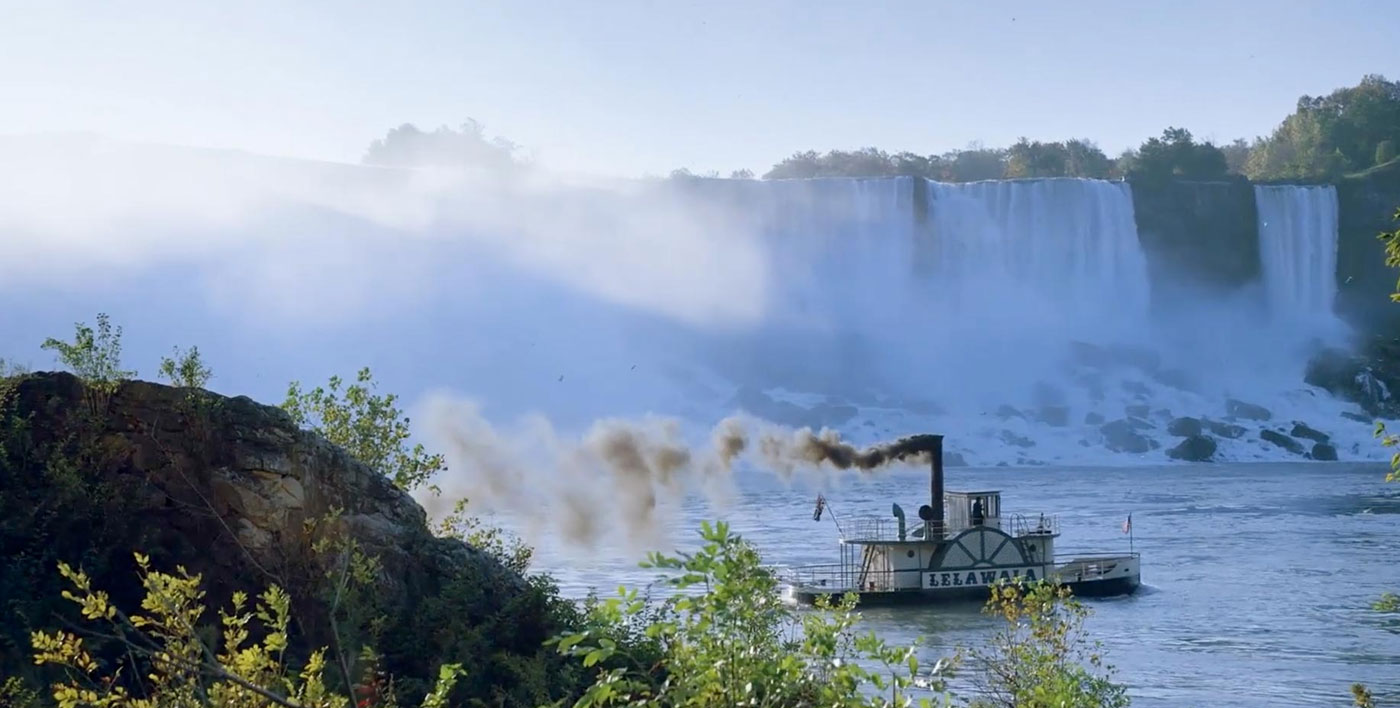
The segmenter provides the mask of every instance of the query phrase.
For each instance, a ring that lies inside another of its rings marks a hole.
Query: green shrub
[[[914,694],[923,691],[931,696],[943,691],[941,668],[923,673],[913,647],[889,647],[873,633],[855,633],[854,595],[819,612],[801,613],[780,601],[775,576],[761,565],[758,553],[724,524],[704,524],[700,534],[704,544],[699,551],[671,556],[653,553],[643,566],[674,571],[665,582],[676,594],[655,607],[638,598],[635,590],[622,589],[617,597],[592,607],[588,628],[551,641],[559,652],[578,658],[584,667],[606,667],[575,705],[579,708],[613,705],[683,706],[902,706],[914,704]]]
[[[397,395],[375,395],[376,386],[367,366],[358,372],[356,382],[341,390],[344,383],[339,376],[332,376],[327,386],[304,392],[298,382],[292,382],[282,406],[299,426],[306,427],[347,451],[350,455],[391,479],[399,487],[406,490],[415,489],[446,468],[442,454],[428,454],[421,444],[409,446],[411,420],[396,407]]]
[[[990,640],[964,652],[965,657],[976,669],[972,676],[980,694],[971,704],[975,708],[1020,708],[1026,706],[1053,706],[1067,708],[1116,708],[1129,705],[1125,687],[1111,681],[1114,668],[1104,664],[1101,644],[1086,640],[1083,624],[1090,611],[1071,597],[1068,588],[1053,581],[1044,580],[1026,584],[1019,580],[1015,583],[1002,583],[993,586],[984,612],[1003,618],[1006,623]]]
[[[159,369],[159,374],[173,385],[180,388],[202,389],[206,387],[208,382],[212,377],[212,370],[203,363],[197,346],[183,353],[177,346],[173,351],[173,357],[163,357]]]
[[[83,323],[75,323],[75,339],[70,343],[50,337],[41,345],[42,349],[55,351],[61,363],[90,386],[112,392],[120,381],[136,376],[136,372],[120,369],[122,328],[118,326],[113,330],[107,314],[98,313],[96,330]]]
[[[110,670],[87,650],[82,633],[65,631],[35,632],[31,638],[36,664],[62,666],[66,678],[51,684],[51,695],[59,708],[90,706],[122,708],[155,708],[159,706],[208,706],[212,708],[239,708],[272,705],[307,708],[338,708],[387,705],[384,685],[371,667],[357,686],[353,696],[339,694],[328,688],[323,677],[326,665],[325,649],[317,649],[299,663],[288,656],[291,597],[275,585],[268,588],[250,610],[245,593],[234,593],[231,611],[220,613],[222,643],[217,651],[206,643],[200,622],[205,610],[199,577],[179,568],[174,575],[151,570],[148,558],[135,554],[144,595],[140,614],[128,614],[113,605],[105,591],[94,588],[86,573],[60,562],[59,571],[73,586],[62,595],[81,607],[83,618],[101,628],[79,632],[104,635],[120,641],[127,650],[123,661]],[[441,708],[462,671],[459,664],[442,664],[436,687],[422,699],[423,708]],[[134,690],[117,680],[122,671],[137,678]]]

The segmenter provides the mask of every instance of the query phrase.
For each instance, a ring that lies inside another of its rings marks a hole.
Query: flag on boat
[[[818,522],[825,507],[825,500],[823,495],[819,493],[816,502],[816,506],[813,515],[813,520]]]
[[[1131,513],[1130,513],[1125,521],[1123,525],[1123,533],[1127,534],[1130,533],[1132,528]]]

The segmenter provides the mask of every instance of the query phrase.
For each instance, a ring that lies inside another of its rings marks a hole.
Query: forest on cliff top
[[[1111,159],[1091,138],[1050,141],[1022,139],[1007,148],[993,148],[974,143],[965,149],[927,155],[912,151],[889,152],[877,147],[798,151],[766,170],[763,179],[914,176],[950,183],[994,179],[1072,177],[1111,179],[1175,178],[1209,180],[1242,176],[1254,181],[1334,181],[1348,175],[1395,165],[1400,141],[1400,83],[1374,73],[1363,77],[1357,85],[1339,88],[1324,96],[1300,96],[1295,109],[1268,135],[1221,144],[1199,139],[1186,127],[1172,127]],[[429,132],[410,124],[401,125],[370,145],[363,162],[378,165],[468,164],[496,168],[515,163],[518,146],[502,137],[488,139],[481,124],[469,120],[459,131],[444,126]],[[672,171],[671,178],[720,177],[718,173],[695,174],[685,167]],[[751,169],[737,169],[728,177],[745,180],[756,176]]]

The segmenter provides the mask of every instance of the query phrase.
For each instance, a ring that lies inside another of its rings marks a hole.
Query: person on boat
[[[972,525],[977,526],[983,525],[985,517],[981,499],[980,498],[975,500],[972,509]]]

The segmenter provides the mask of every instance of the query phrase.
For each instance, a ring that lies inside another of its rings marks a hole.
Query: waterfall
[[[1150,295],[1146,259],[1138,240],[1130,188],[1125,182],[1065,178],[948,184],[932,183],[934,277],[957,298],[958,307],[975,307],[978,301],[992,300],[1005,306],[1031,309],[1058,326],[1097,333],[1140,327],[1146,318]]]
[[[1337,291],[1336,275],[1338,231],[1338,208],[1335,186],[1269,186],[1255,185],[1260,253],[1267,303],[1275,321],[1315,330],[1328,325],[1335,319],[1332,312],[1333,301]]]

